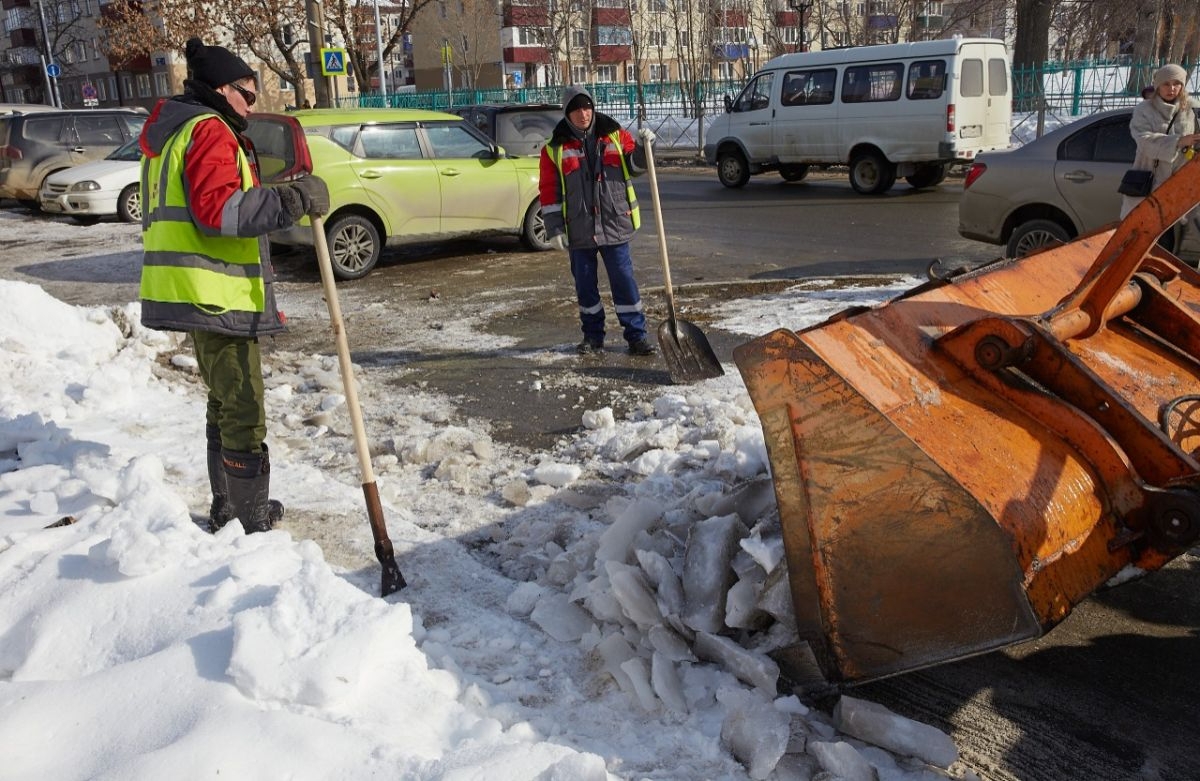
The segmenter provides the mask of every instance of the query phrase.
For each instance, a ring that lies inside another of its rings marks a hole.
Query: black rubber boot
[[[264,445],[263,453],[248,453],[222,449],[222,460],[227,480],[229,501],[233,515],[238,518],[247,534],[270,530],[282,517],[283,509],[281,503],[269,499],[270,470],[269,455]]]
[[[207,450],[207,465],[212,497],[209,514],[209,531],[214,534],[233,518],[233,513],[229,503],[227,479],[222,460],[219,428],[209,424],[206,428]]]

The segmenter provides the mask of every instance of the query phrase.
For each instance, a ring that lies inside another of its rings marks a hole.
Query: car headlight
[[[84,180],[73,184],[69,189],[73,192],[77,192],[96,191],[101,189],[100,185],[97,182],[89,180]]]

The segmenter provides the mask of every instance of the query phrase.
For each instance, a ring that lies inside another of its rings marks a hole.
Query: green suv
[[[457,116],[419,109],[307,109],[285,114],[251,113],[248,134],[254,143],[264,181],[289,173],[296,157],[296,138],[302,132],[312,159],[312,172],[327,181],[332,208],[324,220],[334,274],[341,280],[362,278],[376,265],[384,245],[424,243],[456,238],[509,234],[519,236],[531,250],[549,250],[538,202],[539,159],[512,157]],[[311,229],[307,219],[297,226],[271,234],[271,241],[282,244],[313,245]]]

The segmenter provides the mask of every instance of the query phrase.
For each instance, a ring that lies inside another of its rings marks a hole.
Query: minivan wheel
[[[118,198],[117,205],[119,218],[124,222],[133,223],[140,222],[142,218],[140,184],[134,183],[129,185],[124,188]]]
[[[739,188],[743,186],[749,181],[750,175],[747,161],[739,150],[721,152],[717,161],[718,178],[723,185],[729,188]]]
[[[946,178],[947,172],[947,165],[932,163],[919,166],[913,175],[906,177],[906,180],[910,186],[916,189],[920,189],[935,186],[940,183]]]
[[[856,192],[869,195],[884,193],[894,185],[896,176],[896,167],[880,153],[875,151],[870,151],[857,154],[851,161],[849,176],[851,185]]]
[[[1068,231],[1058,223],[1045,219],[1033,219],[1021,224],[1016,227],[1011,235],[1006,248],[1007,258],[1021,258],[1037,250],[1050,246],[1056,246],[1067,242],[1071,239]]]
[[[526,247],[535,251],[543,251],[551,249],[551,245],[546,235],[546,230],[543,218],[540,211],[540,202],[536,198],[528,208],[524,217],[521,238]]]
[[[378,231],[373,223],[364,217],[352,214],[338,218],[326,228],[326,232],[332,268],[335,276],[341,280],[352,280],[362,278],[376,265],[381,253],[382,245]]]
[[[788,182],[795,182],[803,180],[807,175],[809,171],[809,166],[804,164],[789,164],[787,165],[782,165],[779,170],[781,177]]]

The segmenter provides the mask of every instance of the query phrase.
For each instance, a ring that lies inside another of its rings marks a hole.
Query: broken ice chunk
[[[629,678],[632,684],[639,702],[647,712],[653,712],[657,710],[657,700],[644,663],[642,659],[635,657],[627,660],[621,664],[621,669]]]
[[[639,569],[616,561],[607,561],[605,566],[614,596],[620,604],[623,614],[643,629],[660,625],[663,621],[651,591],[643,579]]]
[[[823,769],[842,781],[876,781],[877,775],[872,765],[853,746],[843,741],[831,742],[809,741],[806,749],[809,754],[814,757]]]
[[[663,506],[655,501],[641,499],[630,503],[616,516],[612,523],[600,536],[599,546],[595,554],[597,560],[627,562],[629,558],[631,543],[638,532],[646,530],[663,515]]]
[[[692,653],[685,639],[670,629],[662,626],[650,628],[648,635],[651,644],[656,651],[673,661],[695,661],[695,657]]]
[[[539,599],[531,614],[531,618],[542,630],[555,639],[565,643],[579,640],[593,625],[587,613],[560,594],[548,594]]]
[[[678,714],[687,714],[688,710],[681,681],[673,661],[664,654],[656,651],[651,658],[651,680],[654,691],[669,709]]]
[[[790,717],[776,709],[768,699],[751,692],[729,688],[719,690],[716,697],[726,707],[726,714],[721,727],[721,741],[746,768],[751,779],[765,779],[769,777],[786,750],[790,737]]]
[[[659,610],[665,616],[679,617],[683,610],[684,600],[682,586],[678,577],[670,563],[662,554],[650,550],[637,549],[635,553],[640,566],[656,589],[655,595]]]
[[[621,690],[631,697],[636,697],[636,690],[633,683],[626,672],[622,669],[622,665],[635,656],[633,649],[620,634],[614,634],[607,637],[595,646],[595,650],[600,656],[603,661],[603,667],[614,679]]]
[[[734,573],[730,565],[739,540],[749,532],[735,515],[713,517],[694,524],[688,536],[682,582],[685,597],[683,619],[688,626],[702,632],[719,632],[724,626],[726,594],[733,581]]]
[[[894,713],[882,705],[869,701],[843,696],[834,708],[835,723],[840,731],[898,754],[916,757],[934,766],[947,768],[958,759],[958,750],[949,736],[934,727],[909,719]]]
[[[764,540],[761,536],[761,529],[756,526],[749,536],[740,541],[740,548],[753,557],[766,573],[772,572],[782,558],[784,553],[782,538],[768,538]]]
[[[700,658],[717,663],[740,680],[757,688],[762,692],[770,696],[775,696],[779,674],[778,665],[768,657],[748,650],[730,639],[698,631],[694,644],[694,651]]]
[[[726,625],[733,628],[754,629],[761,629],[770,621],[769,617],[757,608],[758,590],[761,584],[752,578],[742,578],[729,589],[726,598]],[[756,573],[761,577],[762,573]]]

